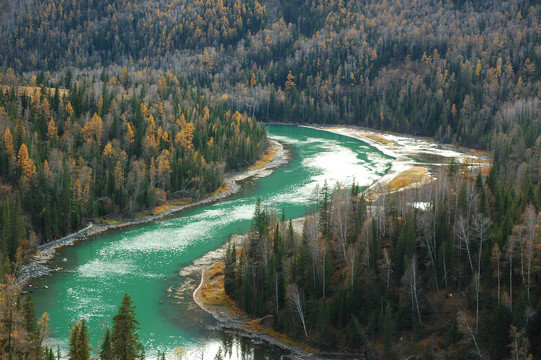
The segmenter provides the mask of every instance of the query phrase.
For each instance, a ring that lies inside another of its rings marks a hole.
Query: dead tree
[[[305,322],[302,306],[301,298],[297,285],[293,283],[288,286],[288,296],[289,300],[293,307],[293,308],[298,314],[302,323],[306,337],[308,337]]]

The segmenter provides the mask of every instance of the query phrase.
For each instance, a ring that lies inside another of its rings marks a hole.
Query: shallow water
[[[85,318],[90,328],[93,352],[98,353],[105,326],[110,325],[124,293],[128,291],[136,306],[136,316],[141,326],[140,335],[148,358],[155,358],[158,350],[170,353],[179,345],[188,350],[191,358],[213,359],[219,348],[227,349],[225,359],[279,359],[283,352],[275,347],[255,344],[248,340],[215,329],[213,318],[194,305],[188,295],[179,300],[171,297],[167,289],[173,286],[181,286],[185,280],[178,275],[178,271],[206,253],[219,247],[234,233],[246,231],[249,227],[257,198],[278,209],[285,209],[287,218],[302,216],[310,204],[316,184],[323,185],[325,179],[331,187],[338,181],[350,185],[354,178],[361,185],[366,186],[382,176],[389,167],[392,159],[366,144],[358,140],[318,130],[278,125],[268,126],[270,137],[289,145],[291,156],[290,162],[274,171],[269,177],[244,182],[241,192],[221,201],[184,210],[167,219],[105,234],[59,251],[52,265],[62,266],[62,270],[34,281],[33,286],[37,313],[48,312],[50,316],[51,336],[50,345],[60,344],[65,355],[70,328],[79,320]]]

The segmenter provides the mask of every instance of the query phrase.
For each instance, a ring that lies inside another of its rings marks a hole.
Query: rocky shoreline
[[[274,139],[268,139],[272,148],[272,159],[268,162],[259,168],[249,169],[226,175],[224,181],[227,189],[219,193],[188,204],[180,205],[157,214],[148,215],[139,219],[134,219],[126,220],[119,224],[112,225],[91,223],[85,228],[77,232],[57,240],[38,246],[37,250],[35,255],[30,256],[30,262],[22,266],[21,272],[17,278],[16,282],[18,286],[23,286],[28,283],[31,279],[47,275],[61,269],[47,266],[47,262],[55,256],[56,250],[66,246],[70,246],[107,231],[116,230],[130,226],[138,225],[164,218],[177,212],[191,207],[209,203],[225,198],[240,191],[241,186],[237,183],[249,178],[267,176],[275,168],[284,164],[288,161],[288,154],[283,145]]]

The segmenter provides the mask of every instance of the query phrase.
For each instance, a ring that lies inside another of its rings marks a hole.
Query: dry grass
[[[248,167],[249,170],[260,169],[264,167],[267,164],[274,159],[274,154],[275,150],[273,146],[269,146],[267,150],[258,161],[254,164]]]
[[[105,223],[109,225],[118,225],[123,223],[123,221],[122,220],[114,219],[106,219],[108,220],[104,220],[104,224]]]
[[[453,145],[455,144],[450,144],[449,146],[457,149],[463,151],[468,152],[478,157],[485,156],[492,157],[492,155],[487,151],[479,150],[465,147],[461,146]]]
[[[207,269],[205,271],[205,278],[199,294],[199,298],[202,303],[207,306],[234,306],[233,301],[226,295],[224,287],[224,276],[225,264],[222,262],[217,262]]]
[[[485,176],[488,176],[490,172],[491,168],[491,166],[485,166],[480,169],[481,174]]]
[[[159,214],[164,212],[172,208],[174,208],[191,202],[191,198],[185,198],[181,199],[177,199],[168,201],[168,202],[161,205],[157,206],[153,209],[152,214]]]
[[[394,143],[390,140],[385,138],[384,137],[377,134],[371,133],[360,132],[360,135],[367,138],[386,146],[392,146],[393,144]]]
[[[209,196],[214,196],[219,194],[225,191],[230,189],[230,186],[226,184],[220,187],[215,191],[211,194],[207,196],[211,197]]]
[[[212,312],[222,313],[226,313],[231,316],[236,317],[243,322],[243,328],[249,332],[256,332],[267,335],[286,345],[298,347],[304,347],[306,351],[317,353],[317,351],[295,341],[284,334],[276,331],[269,327],[262,324],[261,318],[250,318],[241,310],[237,307],[232,299],[225,293],[224,284],[224,276],[225,266],[224,262],[217,262],[203,271],[203,281],[200,289],[196,294],[197,300],[208,310]]]
[[[390,191],[397,191],[405,188],[412,185],[417,184],[421,184],[430,180],[427,169],[422,167],[413,167],[409,169],[402,172],[393,178],[387,186]]]

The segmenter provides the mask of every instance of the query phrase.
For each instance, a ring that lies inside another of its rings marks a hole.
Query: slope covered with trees
[[[237,169],[254,161],[265,145],[265,130],[253,120],[352,124],[433,137],[438,140],[488,150],[494,154],[494,166],[486,182],[451,176],[433,185],[428,211],[413,210],[397,197],[376,205],[363,202],[357,191],[326,191],[318,216],[309,216],[303,241],[288,236],[288,226],[259,208],[252,247],[241,253],[230,252],[228,288],[234,298],[251,314],[274,313],[275,325],[322,347],[339,347],[371,353],[367,340],[381,339],[380,349],[389,357],[409,350],[396,342],[404,330],[414,338],[454,323],[436,349],[471,340],[475,354],[497,358],[527,353],[524,338],[529,336],[532,354],[540,356],[538,332],[538,214],[541,204],[541,37],[539,0],[480,1],[476,0],[358,1],[228,0],[212,2],[198,0],[138,1],[2,0],[0,8],[0,275],[16,270],[21,258],[37,244],[79,229],[86,220],[113,214],[129,216],[171,199],[199,197],[220,187],[224,169]],[[452,317],[459,315],[460,322],[444,320],[453,301]],[[296,310],[296,317],[285,317],[285,311]],[[340,219],[347,227],[332,225]]]
[[[493,170],[487,178],[441,173],[438,180],[422,188],[399,193],[382,193],[375,199],[368,201],[355,184],[349,189],[338,185],[332,191],[325,186],[314,197],[315,208],[305,217],[302,236],[297,236],[290,222],[278,218],[274,210],[257,203],[248,240],[242,248],[230,247],[225,258],[224,285],[227,294],[247,313],[260,318],[272,317],[272,327],[323,351],[356,353],[369,359],[381,358],[392,359],[416,355],[424,359],[451,358],[528,359],[541,357],[541,248],[539,244],[539,212],[530,202],[527,189],[519,193],[502,187]]]
[[[85,221],[108,215],[132,216],[141,209],[151,209],[172,199],[187,198],[196,199],[217,189],[222,185],[224,170],[240,169],[256,161],[266,144],[266,136],[264,128],[245,115],[208,104],[194,89],[171,73],[160,75],[149,72],[128,75],[126,68],[115,74],[101,73],[99,78],[83,74],[74,79],[69,71],[61,78],[56,79],[54,88],[36,87],[34,95],[28,96],[23,92],[18,96],[16,80],[6,75],[1,80],[16,82],[0,93],[0,127],[2,134],[0,150],[0,168],[2,187],[2,226],[0,252],[13,261],[17,247],[23,245],[24,252],[41,242],[59,238],[82,227]],[[64,84],[69,90],[67,95],[60,97],[58,88]]]

